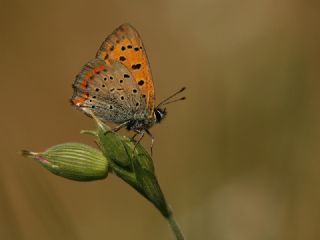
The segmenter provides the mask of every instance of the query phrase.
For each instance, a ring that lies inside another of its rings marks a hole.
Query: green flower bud
[[[86,145],[77,143],[67,143],[54,146],[41,153],[30,152],[26,150],[22,150],[22,156],[29,157],[38,161],[46,168],[52,173],[72,180],[83,181],[88,181],[106,178],[108,174],[108,161],[104,156],[101,151]]]

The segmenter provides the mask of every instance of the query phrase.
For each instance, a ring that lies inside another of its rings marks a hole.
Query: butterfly
[[[113,31],[105,40],[97,52],[96,57],[83,66],[81,71],[76,77],[73,83],[73,95],[70,102],[79,109],[86,113],[90,112],[104,122],[112,122],[119,125],[112,130],[116,131],[124,127],[136,133],[133,138],[138,134],[140,134],[139,142],[146,132],[152,138],[151,148],[151,152],[154,138],[149,130],[154,124],[159,123],[166,117],[167,111],[163,106],[169,103],[185,99],[184,97],[174,100],[170,99],[186,89],[184,87],[155,106],[155,98],[154,87],[150,67],[144,46],[138,33],[130,24],[123,24]]]

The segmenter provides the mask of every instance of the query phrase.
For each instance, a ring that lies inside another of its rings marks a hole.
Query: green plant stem
[[[176,240],[184,240],[184,237],[181,230],[179,226],[174,218],[173,214],[171,213],[168,217],[167,219],[172,230],[172,231],[174,234],[176,238]]]

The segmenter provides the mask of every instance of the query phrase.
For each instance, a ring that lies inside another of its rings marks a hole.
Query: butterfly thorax
[[[134,119],[130,120],[128,124],[127,125],[127,129],[130,130],[142,130],[151,128],[154,124],[159,123],[166,117],[167,113],[166,109],[163,109],[159,107],[158,107],[154,109],[153,113],[148,116],[145,114],[141,113],[137,113],[134,115]]]
[[[140,114],[136,114],[134,118],[128,122],[127,126],[125,127],[129,130],[135,130],[140,131],[142,130],[151,128],[156,122],[156,120],[152,114],[150,117],[146,117]]]

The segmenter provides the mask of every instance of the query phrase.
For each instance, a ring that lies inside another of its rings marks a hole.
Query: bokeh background
[[[122,23],[129,22],[139,30],[148,54],[154,77],[157,99],[162,99],[183,86],[187,86],[187,101],[169,105],[169,117],[160,125],[151,129],[155,136],[154,159],[159,180],[163,190],[187,239],[252,240],[320,239],[320,116],[319,112],[320,68],[320,28],[319,1],[233,0],[172,0],[156,1],[138,0],[134,1],[84,0],[74,1],[0,0],[1,96],[0,223],[0,239],[97,239],[171,239],[171,233],[165,221],[154,207],[119,179],[111,175],[105,180],[86,183],[75,182],[52,175],[38,164],[19,155],[19,149],[40,151],[59,143],[75,141],[94,145],[92,138],[80,135],[79,130],[95,128],[93,121],[72,107],[68,101],[72,93],[71,83],[83,64],[93,57],[104,38]],[[146,137],[144,144],[148,148],[151,140]]]

